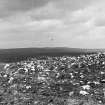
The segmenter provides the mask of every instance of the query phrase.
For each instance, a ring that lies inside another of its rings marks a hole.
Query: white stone
[[[71,92],[69,92],[69,96],[71,96],[75,93],[73,91]]]
[[[33,65],[31,68],[32,71],[35,71],[35,67]]]
[[[84,75],[79,76],[82,78],[84,78]]]
[[[32,65],[31,64],[27,64],[27,67],[30,68],[31,68]]]
[[[105,79],[101,80],[104,81],[105,81]]]
[[[42,77],[38,76],[38,80],[45,80],[45,77]]]
[[[80,94],[84,95],[88,95],[89,93],[85,91],[81,90],[80,93]]]
[[[28,68],[24,67],[26,68],[24,68],[25,72],[28,72]]]
[[[26,86],[26,90],[27,89],[31,88],[31,86]]]
[[[83,83],[83,81],[80,81],[80,83]]]
[[[37,68],[42,69],[44,69],[44,67],[40,65],[37,65]]]
[[[39,101],[34,101],[34,104],[36,105],[38,102]]]
[[[90,88],[90,86],[89,85],[86,85],[82,86],[83,89],[86,90],[84,89],[89,90]]]
[[[79,83],[73,83],[73,85],[79,85]]]
[[[97,101],[101,104],[103,102],[101,101]]]
[[[47,69],[45,69],[43,70],[47,72],[48,71],[49,72],[51,70]]]
[[[105,63],[103,60],[102,64],[104,65]]]
[[[73,74],[74,73],[70,73],[72,79],[74,77]]]
[[[7,64],[4,66],[4,70],[5,69],[11,65]]]
[[[10,80],[7,82],[10,83],[12,82],[14,78],[12,77],[10,77]]]
[[[100,72],[101,74],[105,74],[105,72]]]
[[[101,84],[97,81],[92,82],[94,83],[97,84]]]
[[[3,77],[7,77],[6,73]]]

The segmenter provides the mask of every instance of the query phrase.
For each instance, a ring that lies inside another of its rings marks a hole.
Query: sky
[[[57,47],[88,48],[105,48],[105,0],[0,0],[0,48],[14,48],[35,47]]]

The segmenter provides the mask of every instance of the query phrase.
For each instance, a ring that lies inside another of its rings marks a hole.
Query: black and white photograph
[[[0,105],[105,105],[105,0],[0,0]]]

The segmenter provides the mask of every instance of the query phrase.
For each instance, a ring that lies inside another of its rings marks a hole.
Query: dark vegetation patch
[[[30,56],[30,58],[34,57],[38,57],[37,58],[42,56],[46,58],[46,56],[54,57],[67,56],[76,56],[90,54],[97,53],[98,50],[85,49],[73,48],[67,48],[59,47],[57,48],[25,48],[9,49],[1,49],[0,52],[0,62],[7,62],[5,63],[10,62],[17,62],[19,61],[28,59]]]

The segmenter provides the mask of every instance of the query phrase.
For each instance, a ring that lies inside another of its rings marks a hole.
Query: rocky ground
[[[32,58],[25,61],[18,62],[5,64],[2,64],[0,70],[1,68],[0,75],[0,105],[105,105],[105,54],[101,53],[97,54],[87,55],[82,55],[78,57],[71,57],[67,56],[59,57],[46,57]]]

